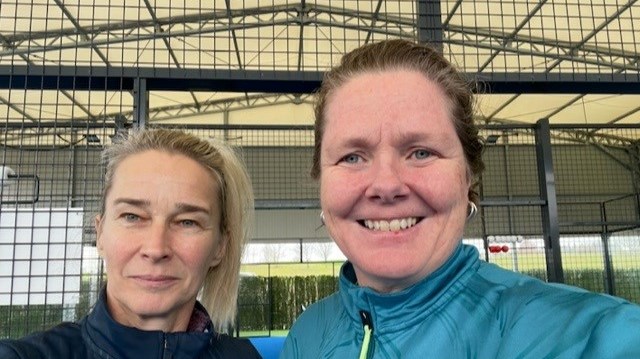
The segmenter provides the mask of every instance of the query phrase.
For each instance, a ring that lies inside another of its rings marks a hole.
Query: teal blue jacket
[[[460,245],[443,266],[420,282],[400,292],[383,294],[357,286],[352,265],[347,262],[341,269],[338,292],[309,307],[293,325],[280,358],[360,358],[361,353],[367,358],[502,358],[506,359],[525,358],[640,358],[640,307],[619,298],[588,292],[578,288],[548,283],[503,269],[480,260],[478,252],[473,246]],[[369,343],[365,346],[365,324],[372,329]]]

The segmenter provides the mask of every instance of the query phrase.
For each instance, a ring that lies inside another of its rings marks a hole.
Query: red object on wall
[[[489,248],[489,252],[492,253],[499,253],[503,252],[506,253],[509,251],[509,247],[506,245],[501,246],[497,245],[490,245]]]

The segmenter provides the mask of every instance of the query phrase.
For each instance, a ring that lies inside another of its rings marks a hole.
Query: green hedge
[[[615,281],[614,285],[615,295],[626,299],[630,301],[635,303],[640,304],[640,269],[636,269],[620,270],[614,270],[614,275]]]
[[[33,332],[47,329],[61,322],[63,317],[63,309],[62,305],[15,305],[11,306],[0,306],[0,339],[13,338],[18,338],[24,336]]]
[[[241,331],[287,330],[305,307],[337,291],[337,278],[329,275],[317,276],[273,277],[243,277],[240,285],[238,324]],[[41,305],[15,306],[0,306],[0,338],[18,338],[35,331],[46,329],[60,322],[63,317],[63,309],[61,305]],[[640,304],[640,269],[614,270],[616,295]],[[584,269],[586,270],[564,270],[566,283],[597,292],[604,292],[604,274],[603,270]],[[75,308],[78,319],[89,310],[89,288],[84,282],[80,302]],[[544,270],[523,272],[523,273],[545,280],[547,275]]]
[[[293,322],[302,311],[302,307],[310,304],[324,297],[329,295],[337,290],[337,278],[330,276],[298,276],[294,277],[255,277],[243,278],[241,285],[239,300],[239,312],[238,323],[240,330],[248,331],[287,330]],[[640,304],[640,269],[614,270],[616,295],[636,303]],[[565,283],[593,291],[603,293],[605,289],[604,282],[604,274],[602,270],[587,269],[583,270],[564,270]],[[546,272],[542,270],[534,270],[523,273],[546,281]]]
[[[615,280],[614,285],[614,289],[615,295],[626,299],[632,302],[640,304],[640,269],[626,269],[622,270],[613,270]],[[571,285],[583,288],[587,290],[601,293],[605,293],[605,274],[603,270],[589,269],[582,270],[564,270],[565,283]],[[536,270],[534,271],[528,271],[523,273],[546,281],[546,272],[543,270]]]
[[[273,277],[268,278],[262,277],[246,277],[242,279],[240,288],[238,324],[241,330],[283,330],[288,329],[295,318],[301,313],[303,308],[337,291],[337,277],[323,275],[317,276]]]

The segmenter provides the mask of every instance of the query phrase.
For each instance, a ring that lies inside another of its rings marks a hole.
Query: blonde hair
[[[233,148],[219,140],[206,140],[179,130],[155,129],[133,131],[103,152],[103,161],[106,167],[105,182],[100,213],[104,215],[105,207],[104,202],[111,188],[116,169],[123,160],[132,155],[151,150],[183,155],[194,160],[212,172],[218,183],[219,191],[218,199],[221,210],[221,232],[226,242],[225,254],[218,265],[209,269],[202,287],[202,303],[209,313],[216,331],[225,331],[235,323],[242,252],[246,243],[250,238],[254,215],[254,199],[252,185],[244,164]]]

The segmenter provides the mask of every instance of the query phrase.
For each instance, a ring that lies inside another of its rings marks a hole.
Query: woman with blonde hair
[[[205,140],[181,131],[157,129],[135,131],[104,151],[106,173],[101,209],[95,220],[98,252],[104,262],[107,275],[106,285],[92,311],[78,323],[63,323],[47,331],[33,334],[18,340],[8,340],[0,343],[0,358],[261,358],[248,340],[233,338],[221,333],[234,323],[238,291],[241,255],[253,218],[253,196],[249,177],[240,159],[231,148],[222,142]]]

